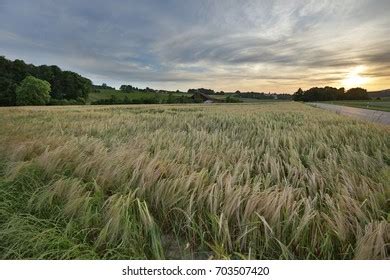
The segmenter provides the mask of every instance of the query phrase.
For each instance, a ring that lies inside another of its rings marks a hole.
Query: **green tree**
[[[172,93],[170,93],[168,94],[167,103],[169,104],[174,103],[174,99]]]
[[[303,99],[304,92],[303,91],[300,87],[298,90],[298,91],[293,94],[293,100],[296,101],[302,101]]]
[[[51,86],[51,98],[58,100],[76,100],[80,98],[86,100],[93,84],[89,79],[83,77],[76,73],[69,71],[63,71],[57,66],[46,66],[48,65],[35,66],[31,64],[27,64],[22,60],[18,60],[12,61],[7,59],[3,56],[0,56],[0,106],[12,106],[16,104],[16,86],[20,84],[26,77],[30,75],[39,79],[44,80],[49,82]],[[114,89],[110,87],[106,85],[107,88]]]
[[[50,93],[51,87],[49,82],[36,78],[32,76],[27,76],[16,89],[16,105],[43,105],[47,104],[50,98]]]
[[[346,93],[347,98],[350,100],[365,100],[369,99],[368,93],[366,89],[360,88],[350,88]]]
[[[16,95],[15,91],[17,84],[13,82],[13,80],[5,78],[0,76],[0,106],[14,106],[16,101]]]

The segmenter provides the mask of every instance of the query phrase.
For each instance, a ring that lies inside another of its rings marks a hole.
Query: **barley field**
[[[0,108],[0,259],[387,259],[390,255],[390,127],[355,120],[293,102],[260,104],[96,106]]]

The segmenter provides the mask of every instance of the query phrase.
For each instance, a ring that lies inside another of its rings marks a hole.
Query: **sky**
[[[22,59],[28,63],[58,65],[61,69],[75,71],[89,78],[96,84],[106,83],[118,87],[122,84],[171,90],[203,87],[227,91],[255,91],[291,93],[301,87],[305,89],[314,86],[354,87],[359,86],[372,90],[390,89],[390,0],[256,0],[126,0],[93,0],[0,0],[0,54],[10,59]]]

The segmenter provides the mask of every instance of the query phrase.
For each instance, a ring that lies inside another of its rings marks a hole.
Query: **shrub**
[[[41,80],[32,76],[27,76],[16,89],[16,105],[44,105],[48,103],[50,98],[49,94],[51,89],[49,82]]]
[[[226,97],[225,100],[226,103],[240,103],[241,101],[237,98],[235,98],[229,95],[229,96]]]

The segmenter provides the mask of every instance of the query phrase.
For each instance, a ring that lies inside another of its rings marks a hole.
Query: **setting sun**
[[[343,86],[345,86],[347,88],[359,87],[362,86],[368,82],[368,78],[361,75],[363,74],[361,74],[365,69],[367,67],[363,66],[357,66],[350,71],[347,76],[343,81]]]

